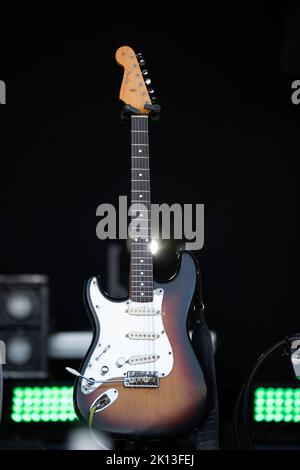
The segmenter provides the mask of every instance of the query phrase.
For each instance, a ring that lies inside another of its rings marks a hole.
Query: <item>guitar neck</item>
[[[136,227],[137,233],[136,237],[131,238],[130,284],[129,288],[131,300],[138,302],[151,302],[153,299],[153,265],[152,254],[150,249],[151,237],[151,208],[150,185],[149,151],[148,128],[148,119],[147,115],[132,115],[131,120],[131,203],[133,208],[139,211],[132,215],[132,226]],[[136,220],[138,215],[138,223]]]

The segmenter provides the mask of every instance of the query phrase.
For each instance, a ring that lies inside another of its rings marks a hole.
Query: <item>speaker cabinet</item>
[[[42,378],[47,377],[47,362],[48,328],[49,294],[48,277],[41,275],[31,275],[0,275],[0,340],[4,341],[6,352],[6,364],[4,364],[4,377],[9,378]]]

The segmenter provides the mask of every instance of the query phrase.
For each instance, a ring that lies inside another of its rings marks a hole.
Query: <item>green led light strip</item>
[[[24,422],[31,422],[35,423],[40,422],[64,422],[73,421],[78,419],[74,411],[73,402],[73,386],[54,386],[32,387],[26,386],[28,387],[14,387],[12,393],[11,419],[15,422],[19,423]]]
[[[272,387],[259,387],[254,390],[254,421],[259,422],[287,422],[300,423],[300,388],[284,388],[280,387],[276,388]]]

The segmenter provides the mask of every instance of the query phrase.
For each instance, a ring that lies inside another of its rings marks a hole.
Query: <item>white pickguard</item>
[[[155,289],[153,295],[153,303],[140,303],[129,300],[122,302],[112,302],[101,294],[99,289],[97,279],[92,278],[89,288],[89,294],[94,311],[100,323],[100,337],[87,365],[86,369],[82,371],[83,375],[96,381],[108,381],[118,378],[122,380],[128,371],[144,371],[156,372],[160,378],[167,376],[172,370],[174,361],[172,348],[164,328],[162,307],[163,297],[163,289]],[[82,380],[81,391],[87,394],[99,387],[101,383],[88,384],[86,380]],[[137,358],[144,359],[154,358],[153,362],[138,363]]]

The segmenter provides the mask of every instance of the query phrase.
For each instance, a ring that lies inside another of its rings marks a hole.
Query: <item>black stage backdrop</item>
[[[91,274],[101,273],[106,286],[108,240],[103,242],[96,238],[96,207],[103,202],[116,203],[118,195],[129,194],[130,169],[129,148],[129,128],[119,123],[120,104],[118,100],[121,72],[114,60],[115,49],[124,44],[130,45],[137,51],[143,51],[163,111],[159,125],[151,127],[152,202],[205,203],[205,246],[197,255],[201,263],[208,325],[219,335],[216,361],[221,397],[228,389],[237,391],[251,366],[263,350],[282,337],[300,330],[296,257],[297,185],[297,161],[299,157],[299,110],[291,101],[291,84],[293,79],[300,79],[300,15],[294,4],[286,2],[252,3],[244,6],[202,7],[197,12],[189,9],[174,11],[170,17],[160,13],[159,4],[149,5],[147,9],[124,5],[118,14],[84,8],[63,13],[60,7],[52,6],[42,11],[36,7],[3,14],[0,19],[1,58],[0,77],[7,85],[7,106],[1,106],[1,144],[0,273],[39,272],[49,274],[51,285],[51,314],[53,331],[89,329],[89,324],[83,308],[81,295],[84,282]],[[158,277],[170,276],[175,268],[175,256],[170,249],[162,264],[157,258],[155,270]],[[276,378],[275,363],[272,374]]]

